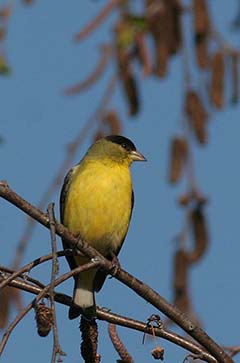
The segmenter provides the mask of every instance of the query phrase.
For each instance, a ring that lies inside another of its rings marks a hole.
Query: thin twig
[[[28,272],[37,266],[52,259],[53,255],[51,254],[47,254],[49,255],[42,256],[38,258],[27,264],[20,269],[16,271],[0,265],[0,274],[3,270],[3,272],[8,272],[12,274],[7,277],[6,279],[5,276],[0,284],[0,290],[10,283],[14,278],[15,280],[18,276],[19,277],[23,278],[24,280],[28,280],[30,281],[41,287],[43,286],[38,285],[41,283],[40,282],[25,275],[23,274],[27,272]],[[57,252],[57,256],[59,257],[71,255],[76,254],[76,251],[66,250],[62,251]]]
[[[232,360],[216,342],[203,330],[185,314],[173,305],[168,302],[149,286],[122,269],[118,269],[118,271],[113,271],[112,263],[101,255],[99,252],[89,245],[79,237],[75,237],[68,229],[56,221],[56,233],[61,237],[67,240],[70,246],[70,247],[79,249],[80,251],[90,259],[97,258],[101,267],[131,289],[145,300],[152,304],[156,308],[162,312],[184,330],[201,345],[221,363],[232,363]],[[4,183],[0,184],[0,196],[7,200],[48,228],[49,228],[49,219],[46,215],[19,196]]]
[[[9,284],[9,282],[18,277],[35,285],[41,288],[43,288],[46,286],[43,284],[38,280],[31,277],[24,273],[17,271],[17,272],[7,267],[0,265],[0,274],[3,279],[2,283],[0,283],[0,290],[4,287]]]
[[[79,32],[74,36],[74,41],[79,42],[83,40],[85,38],[97,28],[104,20],[110,13],[113,9],[117,7],[122,1],[123,0],[110,0],[106,5],[94,19],[86,26]]]
[[[223,346],[223,349],[228,352],[228,353],[231,357],[235,356],[235,355],[240,353],[240,346]]]
[[[60,356],[65,356],[66,354],[61,348],[58,335],[57,323],[55,306],[54,299],[54,290],[56,277],[58,273],[59,269],[58,261],[57,256],[56,235],[55,230],[54,203],[50,203],[47,210],[49,218],[50,232],[52,252],[53,257],[52,258],[52,262],[51,279],[49,292],[51,308],[52,309],[53,321],[53,347],[51,363],[55,363],[56,361],[57,356],[62,357]]]
[[[195,354],[199,354],[203,357],[202,359],[210,363],[218,363],[215,359],[200,346],[194,343],[193,341],[179,335],[163,328],[150,327],[144,322],[139,321],[110,312],[103,308],[97,308],[97,315],[98,319],[102,320],[121,326],[135,330],[152,335],[155,334],[155,335],[171,342]],[[26,292],[32,293],[37,295],[43,290],[25,282],[21,282],[17,280],[13,280],[9,285],[22,290]],[[72,298],[67,295],[59,293],[55,293],[54,297],[55,301],[64,305],[69,306],[71,305]]]
[[[112,48],[108,45],[102,45],[100,49],[101,51],[101,57],[97,64],[96,68],[94,70],[85,80],[65,89],[64,92],[65,95],[70,96],[75,95],[85,90],[95,83],[101,76],[106,69],[108,63],[112,54]]]
[[[31,309],[34,308],[37,303],[38,302],[49,293],[49,291],[51,288],[51,284],[50,284],[40,291],[35,299],[29,304],[26,307],[14,320],[9,326],[2,338],[2,340],[0,344],[0,357],[2,354],[5,346],[8,340],[10,335],[16,326]],[[80,272],[88,270],[92,268],[94,268],[98,265],[98,261],[91,261],[91,262],[84,264],[86,265],[79,266],[75,269],[70,271],[71,272],[66,273],[54,281],[54,286],[57,286],[68,279],[72,276],[79,273]]]

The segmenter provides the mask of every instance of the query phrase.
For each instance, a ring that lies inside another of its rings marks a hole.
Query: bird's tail
[[[69,310],[69,319],[74,319],[81,314],[87,319],[90,320],[96,317],[96,309],[93,284],[96,272],[94,268],[93,270],[85,271],[81,273],[76,277],[75,282],[73,298],[73,303]]]

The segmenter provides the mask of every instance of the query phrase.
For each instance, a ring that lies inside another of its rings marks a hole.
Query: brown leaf
[[[122,84],[125,96],[128,102],[129,112],[130,115],[133,116],[137,114],[139,110],[139,97],[137,83],[131,68],[130,59],[128,55],[125,50],[118,48],[117,52],[118,70],[120,80]]]
[[[174,296],[174,303],[182,312],[186,312],[186,313],[190,311],[190,300],[188,290],[188,277],[189,259],[188,254],[185,250],[181,249],[180,249],[175,253],[174,262],[174,278],[173,282]]]
[[[194,247],[193,251],[189,255],[189,262],[194,263],[200,260],[205,253],[208,246],[209,241],[208,238],[208,232],[207,228],[206,221],[203,211],[203,205],[201,204],[197,204],[195,208],[193,209],[191,213],[190,218],[194,240]]]
[[[11,5],[4,5],[6,6],[2,6],[0,9],[0,20],[6,20],[11,14],[12,9]]]
[[[203,104],[199,96],[196,92],[192,90],[188,90],[186,95],[185,104],[185,111],[188,117],[188,120],[190,125],[196,136],[196,137],[200,144],[205,144],[207,141],[207,131],[206,129],[208,116]]]
[[[188,154],[188,145],[186,139],[185,139],[181,137],[174,137],[171,142],[170,161],[169,182],[172,183],[176,183],[181,178],[186,162]]]
[[[193,3],[194,28],[194,34],[195,32],[194,38],[196,50],[196,56],[199,67],[203,69],[207,68],[209,64],[208,45],[209,36],[210,22],[207,6],[206,0],[194,0]]]
[[[163,77],[167,74],[167,70],[168,60],[169,56],[176,53],[180,49],[182,41],[180,21],[181,11],[178,1],[172,0],[163,0],[160,4],[156,4],[156,2],[149,0],[146,1],[147,12],[148,26],[153,38],[155,46],[155,63],[156,73],[158,77]],[[152,7],[155,11],[150,11]]]
[[[0,27],[0,42],[1,42],[5,39],[6,35],[6,29],[4,27]]]
[[[188,274],[189,261],[188,254],[185,250],[181,249],[180,249],[176,251],[174,261],[174,280],[173,282],[174,290],[187,290],[188,280]]]
[[[211,72],[210,91],[210,99],[214,106],[220,109],[224,106],[224,58],[223,54],[221,51],[217,52],[216,52],[212,58],[211,65]]]
[[[194,27],[197,34],[207,34],[209,31],[210,21],[207,6],[206,0],[193,0],[193,7],[194,23]]]
[[[239,56],[238,52],[232,52],[231,57],[232,78],[232,95],[231,99],[233,104],[236,104],[239,100]]]
[[[209,60],[208,43],[208,38],[206,35],[196,34],[195,37],[195,47],[197,62],[199,66],[201,69],[205,69],[208,68],[209,64]]]

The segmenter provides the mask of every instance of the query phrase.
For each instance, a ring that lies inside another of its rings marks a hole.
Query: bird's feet
[[[111,268],[112,272],[112,276],[115,276],[117,273],[121,268],[120,262],[119,261],[116,255],[112,252],[111,254],[112,260],[111,259],[112,266]]]

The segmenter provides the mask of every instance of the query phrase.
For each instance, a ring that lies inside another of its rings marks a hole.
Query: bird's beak
[[[147,159],[138,151],[131,151],[130,154],[132,161],[147,161]]]

